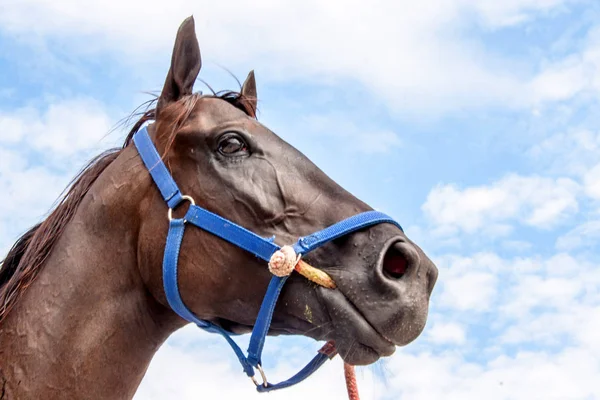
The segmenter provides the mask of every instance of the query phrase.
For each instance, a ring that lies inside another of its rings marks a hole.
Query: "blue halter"
[[[163,284],[167,300],[172,309],[181,317],[206,331],[222,335],[230,345],[239,359],[244,371],[254,382],[259,392],[266,392],[291,386],[304,380],[324,364],[331,354],[319,353],[299,372],[288,380],[275,384],[268,383],[262,367],[261,356],[278,297],[288,277],[273,276],[269,284],[251,334],[247,357],[231,337],[231,333],[208,321],[199,319],[184,303],[180,295],[177,278],[178,258],[186,223],[192,224],[229,242],[268,262],[271,255],[281,248],[273,242],[274,238],[266,239],[234,223],[196,205],[191,197],[182,195],[168,170],[163,163],[145,127],[134,135],[133,139],[138,152],[169,208],[169,227],[163,261]],[[297,255],[305,254],[335,239],[360,229],[380,223],[390,223],[402,229],[400,225],[387,215],[376,211],[369,211],[351,217],[310,235],[301,238],[292,246]],[[179,219],[172,219],[172,211],[184,201],[191,203],[185,217]],[[259,383],[255,377],[255,369],[259,371],[263,382]]]

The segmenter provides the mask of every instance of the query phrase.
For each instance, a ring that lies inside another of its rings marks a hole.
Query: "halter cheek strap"
[[[253,380],[259,392],[266,392],[291,386],[304,380],[317,370],[333,354],[319,353],[299,372],[288,380],[275,384],[269,383],[262,368],[261,356],[279,295],[288,277],[272,276],[252,331],[247,356],[231,337],[231,333],[212,323],[198,318],[184,303],[179,292],[178,277],[178,259],[186,224],[192,224],[241,248],[267,262],[280,247],[274,243],[274,238],[266,239],[226,219],[196,205],[190,197],[182,195],[177,185],[162,160],[144,127],[134,135],[133,140],[144,163],[169,208],[169,229],[165,247],[163,263],[163,284],[168,303],[177,314],[186,320],[195,324],[203,330],[223,336],[233,349],[240,362],[245,373]],[[360,229],[382,223],[390,223],[402,229],[398,223],[385,214],[375,211],[369,211],[351,217],[310,235],[299,239],[292,247],[298,256],[305,254],[335,239]],[[186,215],[180,219],[171,218],[173,209],[188,200],[190,205]],[[255,377],[255,369],[261,373],[262,383],[258,382]]]

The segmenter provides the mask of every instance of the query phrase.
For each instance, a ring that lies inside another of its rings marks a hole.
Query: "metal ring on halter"
[[[260,372],[262,380],[263,381],[262,386],[267,387],[268,387],[268,381],[264,371],[259,363],[258,365],[257,363],[256,369]],[[256,376],[252,376],[251,379],[256,386],[261,386],[255,377]]]
[[[182,200],[188,201],[191,205],[195,205],[195,201],[194,200],[191,196],[185,195],[181,196]],[[174,208],[178,208],[181,203],[181,201],[176,207],[168,209],[168,220],[171,221],[172,221],[173,217],[173,212]]]

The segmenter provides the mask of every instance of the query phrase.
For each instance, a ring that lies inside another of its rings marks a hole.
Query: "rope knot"
[[[283,277],[291,274],[294,269],[300,258],[295,252],[291,246],[283,246],[281,249],[272,254],[268,265],[270,272],[274,275],[279,277]]]

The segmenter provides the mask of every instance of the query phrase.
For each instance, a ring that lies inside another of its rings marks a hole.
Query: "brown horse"
[[[256,120],[256,85],[251,72],[239,92],[205,96],[191,91],[202,65],[192,17],[187,19],[178,30],[169,72],[155,109],[147,111],[132,129],[122,148],[102,154],[82,171],[51,215],[20,238],[3,262],[0,272],[0,399],[131,399],[156,351],[170,334],[187,323],[167,305],[162,283],[161,266],[167,229],[167,208],[131,141],[131,136],[147,122],[149,134],[178,185],[201,206],[267,238],[275,235],[279,244],[292,243],[299,237],[371,208],[341,188],[300,153]],[[333,340],[344,361],[357,365],[370,364],[414,340],[425,327],[429,298],[437,277],[437,269],[427,256],[393,224],[379,224],[333,241],[306,256],[307,261],[327,272],[337,283],[336,291],[319,287],[294,273],[283,289],[269,334],[305,335],[318,340]],[[179,288],[187,306],[199,317],[234,333],[250,332],[271,275],[263,262],[246,252],[202,230],[191,228],[184,238],[179,261]]]

